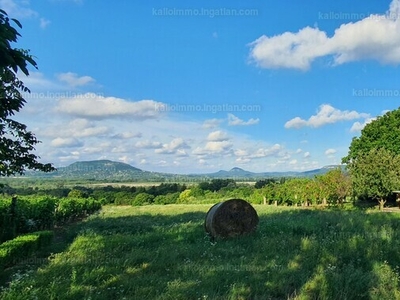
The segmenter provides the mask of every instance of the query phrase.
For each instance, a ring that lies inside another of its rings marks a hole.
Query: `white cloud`
[[[89,154],[93,154],[104,153],[105,149],[107,149],[110,145],[106,143],[107,144],[102,143],[102,144],[95,146],[91,146],[85,147],[82,149],[82,153]],[[112,148],[111,152],[115,152],[113,150]]]
[[[325,155],[329,155],[327,156],[335,154],[337,151],[337,150],[331,148],[329,149],[328,149],[325,151]]]
[[[131,132],[120,132],[122,133],[118,133],[112,136],[112,138],[119,139],[127,139],[136,138],[140,138],[142,137],[142,133],[138,132],[135,133]]]
[[[214,131],[209,134],[207,138],[208,141],[225,141],[229,139],[227,133],[222,131]]]
[[[370,123],[376,119],[377,118],[368,118],[363,121],[365,122],[358,122],[358,121],[353,124],[350,130],[350,132],[359,132],[369,123]]]
[[[147,140],[142,140],[144,141],[138,141],[135,145],[136,148],[153,149],[161,148],[162,147],[162,143],[158,142],[151,141]]]
[[[275,144],[269,147],[258,148],[254,149],[250,144],[248,149],[237,149],[233,151],[236,158],[236,162],[246,164],[250,162],[254,159],[264,159],[270,157],[274,157],[286,160],[290,159],[290,155],[284,149],[280,144]]]
[[[174,138],[170,143],[164,144],[163,144],[161,148],[157,149],[155,149],[155,153],[160,154],[176,154],[183,155],[181,154],[187,155],[185,154],[187,153],[182,150],[185,149],[190,148],[187,144],[183,139],[184,138]]]
[[[205,120],[202,126],[205,129],[213,129],[218,127],[222,122],[222,120],[218,119],[208,119],[210,120]]]
[[[96,123],[83,119],[75,119],[65,124],[61,124],[49,126],[42,131],[42,135],[50,137],[60,137],[65,138],[70,137],[79,138],[86,137],[84,138],[91,137],[97,137],[104,136],[111,132],[111,129],[107,126],[102,125],[98,126]]]
[[[243,157],[239,157],[234,161],[240,164],[249,164],[247,163],[251,162],[251,160],[252,159]]]
[[[34,10],[29,7],[31,1],[27,0],[0,0],[0,8],[6,12],[10,18],[15,18],[19,20],[24,19],[30,19],[28,18],[39,20],[39,24],[40,28],[44,29],[52,22],[43,17],[39,18],[40,14]]]
[[[0,0],[0,5],[1,9],[5,11],[10,17],[15,18],[24,18],[37,17],[38,13],[27,6],[27,1],[7,0]]]
[[[232,142],[225,140],[221,141],[211,141],[207,142],[205,147],[204,150],[213,153],[219,153],[224,152],[228,150],[233,146]]]
[[[259,119],[254,119],[252,118],[247,121],[242,120],[234,115],[232,114],[228,114],[228,125],[233,126],[242,126],[253,125],[259,123]]]
[[[128,151],[130,150],[124,145],[118,145],[116,146],[111,148],[111,153],[125,153],[129,152],[132,153],[132,151]]]
[[[40,26],[43,30],[44,29],[48,27],[48,25],[52,22],[44,18],[40,18]]]
[[[305,70],[309,68],[311,62],[317,57],[325,55],[327,54],[326,45],[328,39],[325,33],[315,28],[306,27],[302,29],[297,33],[286,32],[281,35],[270,37],[263,35],[255,41],[250,44],[252,48],[250,55],[251,59],[259,66],[263,68],[295,68]],[[325,45],[325,47],[316,47],[316,45]]]
[[[303,70],[309,69],[313,61],[320,57],[329,56],[333,57],[334,64],[338,65],[344,63],[366,59],[376,60],[382,63],[389,64],[400,64],[400,20],[399,15],[400,0],[393,0],[388,11],[385,15],[373,14],[366,18],[359,21],[343,24],[336,29],[332,37],[328,37],[326,33],[317,28],[306,27],[300,30],[296,33],[288,32],[278,35],[270,37],[264,35],[251,43],[250,59],[256,63],[259,67],[266,68],[291,68]]]
[[[63,90],[66,88],[65,87],[46,78],[43,73],[39,72],[30,72],[28,77],[23,74],[19,75],[22,77],[20,79],[24,82],[25,86],[31,89],[35,88],[35,91],[46,91],[46,93],[43,92],[38,95],[39,93],[35,92],[35,94],[30,96],[28,93],[27,98],[32,97],[41,96],[42,98],[47,96],[49,95],[53,95],[53,93],[49,93],[48,91],[52,91],[56,90],[58,91]],[[62,93],[58,93],[56,94],[60,94]]]
[[[95,124],[84,119],[76,119],[72,121],[71,121],[67,127],[67,133],[69,130],[69,135],[76,137],[84,137],[97,136],[104,135],[110,132],[110,129],[106,126],[96,126]]]
[[[234,153],[235,155],[240,157],[244,156],[248,156],[249,154],[247,150],[242,149],[238,149],[234,151]]]
[[[59,100],[56,108],[57,112],[60,112],[79,117],[99,119],[123,117],[129,117],[138,120],[140,120],[157,117],[160,113],[154,108],[161,103],[151,100],[144,100],[133,102],[118,98],[112,97],[105,97],[92,93],[87,93],[85,94],[80,94],[70,98],[62,98]]]
[[[328,104],[324,104],[319,107],[316,115],[311,116],[308,120],[301,119],[300,117],[296,117],[286,122],[284,126],[288,129],[291,128],[299,128],[307,126],[312,127],[320,127],[329,124],[335,123],[341,121],[345,121],[363,118],[368,118],[370,114],[363,113],[359,113],[355,111],[346,111],[348,110],[342,111],[335,108]]]
[[[83,86],[92,83],[96,82],[95,81],[92,77],[88,76],[83,76],[79,77],[76,73],[68,72],[66,73],[61,73],[57,75],[58,80],[59,80],[68,84],[69,86],[74,87]]]
[[[280,144],[274,144],[274,145],[268,148],[260,148],[254,152],[249,156],[252,158],[259,158],[276,155],[280,153],[283,148]]]
[[[309,153],[308,151],[304,153],[303,157],[305,158],[309,158],[311,154],[310,155],[310,151]]]
[[[51,141],[51,146],[56,147],[79,147],[83,146],[83,143],[77,139],[75,138],[64,138],[58,137],[60,138],[56,138]]]
[[[177,149],[176,151],[176,155],[179,157],[184,157],[188,156],[188,152],[187,154],[186,150],[182,149]]]

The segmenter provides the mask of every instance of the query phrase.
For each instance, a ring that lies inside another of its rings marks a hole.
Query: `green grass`
[[[0,299],[193,299],[400,299],[399,273],[400,259],[400,214],[353,211],[296,209],[267,206],[255,206],[260,218],[259,228],[253,235],[211,243],[204,231],[203,222],[210,205],[158,205],[139,207],[105,206],[101,213],[70,229],[68,238],[59,253],[51,255],[48,261],[38,265],[30,271],[16,272],[7,288],[0,295]]]

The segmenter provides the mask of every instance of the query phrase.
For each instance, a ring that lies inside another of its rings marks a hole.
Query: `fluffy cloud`
[[[251,161],[253,159],[259,159],[269,157],[277,157],[284,158],[286,161],[291,156],[285,157],[286,153],[283,148],[280,144],[275,144],[270,147],[254,149],[237,149],[234,151],[234,155],[238,158],[236,158],[236,162],[243,163],[247,163]]]
[[[151,141],[147,140],[142,140],[144,141],[138,141],[135,145],[136,148],[153,149],[161,148],[162,147],[162,143],[158,142]]]
[[[263,68],[295,68],[305,70],[309,68],[311,62],[317,57],[326,55],[328,53],[326,45],[328,38],[326,34],[315,28],[307,27],[296,33],[287,32],[273,37],[262,36],[250,44],[252,48],[250,55],[251,59],[259,66]]]
[[[308,151],[304,153],[303,157],[305,158],[309,158],[311,154],[310,155],[310,151],[309,153]]]
[[[76,73],[68,72],[66,73],[62,73],[57,75],[58,80],[59,80],[68,84],[69,86],[74,87],[83,86],[96,81],[91,77],[89,76],[83,76],[79,77]]]
[[[177,154],[181,156],[187,155],[184,149],[190,148],[183,139],[184,138],[174,138],[170,143],[164,144],[163,144],[161,148],[155,150],[155,153],[160,154]]]
[[[204,149],[205,151],[213,153],[219,153],[224,152],[228,150],[233,146],[232,142],[226,140],[222,141],[208,141]]]
[[[27,2],[25,1],[5,0],[0,0],[0,6],[2,10],[6,11],[8,15],[14,18],[24,18],[37,17],[38,15],[39,14],[35,11],[26,6]]]
[[[353,111],[342,111],[333,107],[328,104],[324,104],[319,107],[316,115],[311,116],[308,120],[301,119],[300,117],[296,117],[286,122],[284,126],[288,129],[291,128],[296,128],[296,129],[307,126],[312,127],[320,127],[329,124],[335,123],[341,121],[345,121],[363,118],[368,118],[370,114],[360,113]]]
[[[77,139],[75,138],[60,138],[60,137],[52,140],[50,144],[54,147],[79,147],[83,146],[83,143]]]
[[[156,107],[160,105],[160,103],[152,100],[144,100],[133,102],[118,98],[112,97],[105,97],[92,93],[88,93],[84,94],[80,94],[70,98],[63,98],[59,100],[56,111],[79,117],[99,119],[125,117],[129,117],[138,120],[153,118],[157,117],[160,113],[157,111]]]
[[[205,129],[210,129],[217,128],[222,122],[222,120],[218,119],[208,119],[210,120],[205,120],[202,126]]]
[[[325,151],[325,155],[329,156],[334,154],[338,151],[337,150],[331,148],[329,149],[328,149]]]
[[[265,68],[291,68],[303,70],[309,69],[313,61],[320,57],[329,56],[333,57],[334,64],[338,65],[344,63],[366,59],[376,60],[382,63],[391,64],[400,64],[400,0],[393,0],[387,13],[384,15],[373,14],[368,17],[357,22],[344,24],[336,29],[332,37],[328,37],[326,33],[317,28],[306,27],[300,30],[296,33],[288,32],[278,35],[269,37],[264,35],[251,43],[250,59],[260,67]]]
[[[252,118],[247,121],[242,120],[234,115],[232,114],[228,114],[228,125],[233,126],[242,126],[253,125],[259,123],[259,119],[254,119]]]
[[[207,156],[215,154],[228,153],[231,149],[233,147],[233,143],[229,139],[226,134],[226,133],[219,131],[214,131],[216,132],[212,132],[208,135],[206,145],[203,147],[198,147],[192,151],[192,154],[199,156],[203,159]]]
[[[350,130],[350,132],[359,132],[369,123],[370,123],[376,119],[377,118],[368,118],[363,121],[365,122],[358,122],[358,121],[353,124]]]
[[[112,138],[119,139],[127,139],[136,138],[140,138],[142,137],[142,133],[138,132],[137,133],[127,132],[120,132],[122,133],[118,133],[112,136]]]
[[[208,141],[225,141],[229,139],[227,134],[225,132],[221,131],[214,131],[209,134],[207,138]]]
[[[34,92],[33,95],[28,93],[26,96],[28,99],[32,97],[37,98],[38,94],[42,98],[51,95],[51,96],[55,95],[57,96],[63,94],[61,93],[49,93],[49,91],[55,91],[53,90],[61,91],[59,90],[64,90],[67,88],[60,84],[53,81],[45,77],[43,73],[39,72],[30,72],[28,77],[23,74],[21,74],[21,79],[27,87],[33,87],[37,90],[46,91],[46,93],[43,92],[41,93]]]
[[[98,126],[96,123],[83,119],[75,119],[65,124],[53,126],[49,126],[42,131],[42,135],[50,137],[57,137],[68,138],[66,137],[80,138],[95,137],[104,136],[110,133],[111,129],[107,126],[102,125]]]
[[[252,158],[259,158],[276,155],[280,153],[281,150],[283,150],[283,148],[280,144],[276,144],[268,148],[260,148],[254,152],[249,156]]]

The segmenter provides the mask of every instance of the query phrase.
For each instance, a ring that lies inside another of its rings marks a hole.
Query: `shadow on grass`
[[[260,222],[255,234],[238,238],[222,240],[211,243],[204,230],[203,224],[206,213],[201,211],[171,215],[161,214],[142,214],[131,216],[93,218],[79,225],[75,239],[61,254],[54,255],[49,263],[42,266],[37,272],[14,284],[4,294],[4,299],[25,299],[29,289],[29,296],[44,295],[44,299],[123,299],[225,299],[286,299],[290,298],[321,299],[398,299],[399,282],[398,267],[400,263],[399,240],[400,219],[396,214],[366,213],[357,211],[271,210],[267,212],[260,208],[259,214]]]

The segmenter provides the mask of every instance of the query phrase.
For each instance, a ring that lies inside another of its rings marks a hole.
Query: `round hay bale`
[[[207,233],[211,235],[211,237],[223,237],[221,238],[231,237],[248,234],[254,231],[258,225],[259,219],[256,211],[249,203],[241,199],[231,199],[226,201],[218,203],[211,207],[207,213],[205,221],[205,229]]]

